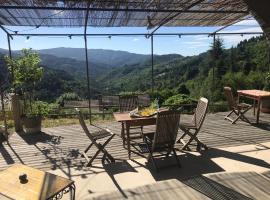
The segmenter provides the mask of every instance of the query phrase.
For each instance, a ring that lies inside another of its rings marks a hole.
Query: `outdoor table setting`
[[[127,143],[128,156],[129,158],[131,157],[130,140],[130,128],[134,127],[138,127],[151,125],[155,125],[156,123],[156,115],[159,111],[164,110],[166,109],[162,108],[160,109],[148,108],[141,109],[136,108],[136,109],[129,112],[113,113],[114,117],[117,122],[121,122],[122,127],[121,132],[122,130],[121,135],[123,139],[123,144]],[[125,134],[126,138],[122,136],[124,136]]]
[[[270,99],[270,92],[261,90],[237,90],[238,96],[238,102],[240,98],[240,97],[244,97],[250,99],[252,99],[254,101],[253,105],[254,109],[253,113],[255,116],[256,102],[257,100],[257,108],[256,121],[257,125],[259,122],[259,118],[261,109],[261,105],[262,101],[266,99]]]

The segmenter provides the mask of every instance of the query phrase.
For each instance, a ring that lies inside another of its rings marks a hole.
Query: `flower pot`
[[[27,117],[23,117],[22,119],[25,133],[39,133],[41,130],[41,124],[42,118],[40,117],[33,117],[29,118]]]
[[[261,112],[266,113],[270,113],[270,99],[263,99],[261,103]]]

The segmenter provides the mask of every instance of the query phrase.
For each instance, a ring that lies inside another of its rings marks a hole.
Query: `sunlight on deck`
[[[120,136],[120,124],[113,121],[97,124],[99,127],[108,128],[118,135],[107,146],[108,151],[118,160],[115,164],[101,164],[101,160],[96,160],[93,167],[84,167],[85,161],[80,154],[90,142],[79,125],[65,126],[50,128],[44,128],[42,134],[30,135],[13,133],[8,144],[3,144],[0,149],[1,153],[0,168],[2,170],[16,163],[20,163],[66,177],[74,180],[77,188],[76,199],[87,199],[101,195],[98,199],[107,199],[131,198],[160,199],[164,195],[172,198],[179,195],[184,199],[202,199],[230,197],[246,199],[254,198],[263,199],[270,195],[264,187],[270,186],[269,172],[270,166],[270,115],[262,114],[261,121],[259,125],[245,123],[240,121],[233,125],[224,120],[225,113],[208,114],[199,137],[210,149],[199,153],[192,148],[191,152],[177,152],[183,168],[173,167],[162,170],[159,174],[153,170],[151,164],[148,164],[143,156],[148,154],[138,154],[139,146],[133,145],[132,159],[128,160],[127,150],[123,148]],[[187,121],[190,116],[182,115],[180,120]],[[167,164],[170,160],[159,160],[160,165]],[[154,126],[145,127],[145,131],[152,131]],[[214,187],[219,193],[212,192],[210,186]],[[157,188],[162,196],[155,196]],[[244,185],[245,181],[251,181],[250,186]],[[89,126],[90,131],[98,128],[94,126]],[[206,187],[198,188],[201,183]],[[249,118],[254,121],[254,117],[250,115]],[[176,148],[182,147],[177,143]]]

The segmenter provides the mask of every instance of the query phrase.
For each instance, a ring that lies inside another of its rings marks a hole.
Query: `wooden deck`
[[[71,126],[66,126],[50,128],[45,128],[41,134],[31,135],[14,133],[11,137],[8,144],[5,143],[0,146],[1,159],[0,160],[0,171],[15,163],[20,163],[40,169],[47,170],[73,166],[79,168],[83,166],[85,161],[80,155],[80,154],[89,143],[89,141],[79,125],[75,125]],[[262,148],[266,148],[260,143],[269,142],[270,140],[270,114],[261,114],[261,121],[259,125],[249,124],[240,121],[233,125],[229,122],[224,120],[225,113],[217,113],[215,114],[208,114],[206,120],[199,137],[209,148],[220,148],[250,144],[257,144]],[[120,124],[114,121],[97,124],[97,126],[108,128],[118,135],[109,143],[107,150],[117,159],[127,159],[128,157],[127,150],[122,147],[122,141],[120,137]],[[190,116],[184,115],[180,117],[183,121],[187,120]],[[133,152],[132,157],[135,159],[141,157]],[[255,123],[255,118],[250,113],[249,118]],[[146,127],[144,131],[151,131],[153,127]],[[88,128],[93,131],[98,128],[94,126]],[[181,148],[178,144],[175,146]],[[98,159],[94,162],[100,162]]]

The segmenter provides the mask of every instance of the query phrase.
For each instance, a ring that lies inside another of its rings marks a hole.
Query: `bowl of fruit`
[[[149,107],[140,109],[136,108],[136,109],[130,112],[130,117],[151,117],[157,114],[157,109],[151,108],[152,107]]]

